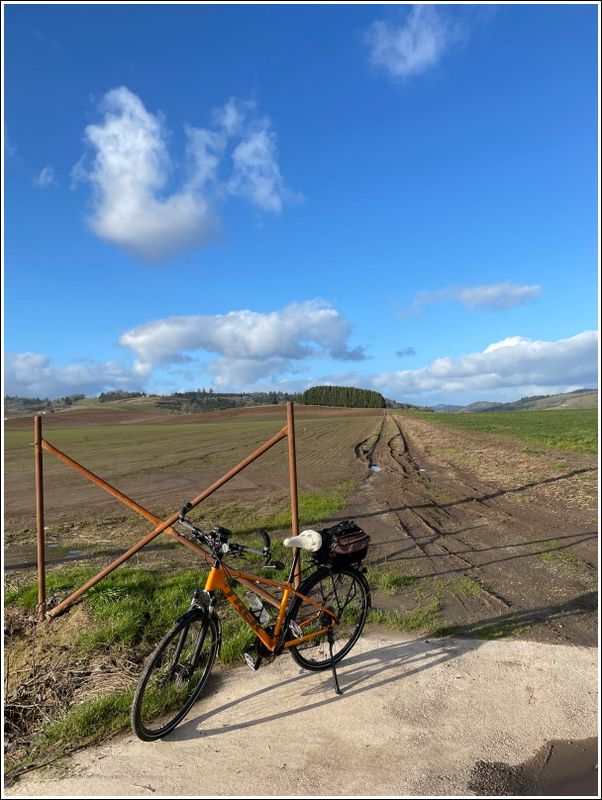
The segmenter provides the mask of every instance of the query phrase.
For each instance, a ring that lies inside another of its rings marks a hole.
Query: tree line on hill
[[[175,393],[169,396],[161,397],[156,400],[157,407],[169,410],[174,413],[198,413],[237,408],[241,408],[259,405],[274,405],[295,399],[296,395],[283,392],[223,393],[214,392],[211,388],[207,390],[203,389],[199,390]]]
[[[98,396],[98,402],[103,404],[146,397],[159,409],[163,409],[173,413],[201,413],[228,409],[249,407],[259,405],[275,405],[290,401],[301,404],[361,408],[418,408],[413,406],[385,398],[379,392],[353,387],[329,386],[315,386],[299,394],[276,391],[244,393],[223,393],[205,388],[162,396],[150,395],[144,392],[133,392],[122,390],[102,391]],[[12,396],[5,396],[5,411],[10,414],[30,414],[51,413],[73,405],[87,397],[83,394],[73,394],[51,400],[47,398],[31,398]]]
[[[146,393],[142,392],[131,392],[123,390],[113,390],[115,391],[102,392],[98,397],[99,403],[111,402],[121,400],[126,400],[139,397],[147,397]]]
[[[26,412],[34,415],[44,413],[53,413],[58,410],[71,406],[78,401],[85,398],[85,394],[73,394],[53,399],[36,397],[32,398],[8,395],[4,397],[4,405],[5,413]]]

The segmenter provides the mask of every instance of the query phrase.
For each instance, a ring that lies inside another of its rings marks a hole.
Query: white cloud
[[[171,166],[162,119],[148,112],[139,98],[124,86],[106,93],[101,105],[104,115],[102,124],[90,125],[86,128],[86,141],[96,153],[88,172],[79,167],[75,177],[86,177],[92,185],[94,193],[94,209],[89,222],[96,235],[148,261],[163,261],[182,251],[203,244],[214,236],[217,226],[216,217],[203,196],[189,189],[161,198],[160,193],[166,185]]]
[[[586,331],[570,338],[554,341],[537,341],[516,336],[491,344],[481,352],[468,354],[455,359],[447,357],[438,358],[425,368],[382,373],[373,377],[373,384],[382,391],[391,393],[395,396],[420,395],[431,392],[481,392],[508,388],[535,387],[544,390],[552,386],[555,390],[575,388],[597,384],[597,356],[598,334],[594,331]]]
[[[102,122],[86,127],[85,141],[92,155],[81,159],[73,171],[74,179],[88,181],[93,189],[92,213],[88,221],[93,231],[100,237],[147,261],[165,262],[183,251],[203,246],[215,237],[219,229],[219,218],[215,207],[218,200],[228,193],[242,195],[264,210],[279,212],[288,196],[276,158],[275,134],[267,117],[258,120],[252,115],[253,105],[231,98],[223,108],[214,110],[213,117],[217,130],[185,126],[188,175],[180,190],[170,193],[166,191],[174,166],[167,147],[167,133],[162,115],[149,113],[138,96],[124,86],[107,92],[101,103]],[[225,157],[227,146],[234,136],[232,154],[233,164],[231,177],[222,180],[218,174]]]
[[[216,181],[218,168],[226,145],[226,138],[218,132],[186,125],[185,130],[187,137],[187,153],[191,166],[187,189],[195,191],[203,190],[205,186]]]
[[[506,282],[498,284],[463,289],[459,291],[457,297],[460,302],[471,308],[483,308],[491,310],[500,310],[519,306],[538,297],[541,292],[541,285],[516,285]]]
[[[232,154],[234,167],[232,177],[228,185],[229,191],[233,194],[246,197],[263,210],[280,213],[285,200],[289,195],[285,186],[276,158],[276,135],[270,128],[268,121],[264,120],[257,129],[251,132],[237,145]]]
[[[438,7],[433,5],[414,5],[403,24],[397,25],[383,21],[375,21],[367,32],[365,39],[370,51],[370,58],[373,65],[384,70],[394,78],[406,78],[423,72],[435,66],[444,54],[459,38],[459,30],[442,13]]]
[[[211,362],[205,367],[205,371],[213,377],[213,385],[218,389],[226,390],[232,388],[244,389],[257,383],[260,379],[269,378],[273,380],[285,374],[295,371],[290,360],[278,356],[261,359],[217,359]]]
[[[40,188],[44,188],[52,185],[56,183],[54,169],[50,166],[45,166],[37,176],[34,180],[34,184]]]
[[[440,302],[459,302],[471,309],[479,308],[490,311],[498,311],[520,306],[540,296],[541,292],[541,285],[519,285],[508,282],[474,287],[449,287],[432,291],[421,291],[415,296],[412,306],[399,312],[398,317],[403,318],[410,318],[418,316],[423,312],[423,307],[428,304]]]
[[[146,323],[124,333],[119,342],[134,351],[141,366],[183,362],[191,358],[188,353],[199,350],[216,354],[220,357],[207,365],[205,369],[216,377],[222,385],[245,385],[262,377],[294,371],[294,363],[307,358],[327,355],[339,360],[357,361],[366,358],[362,347],[349,347],[348,342],[351,332],[351,324],[336,310],[320,300],[293,303],[278,311],[262,313],[248,310],[233,311],[219,315],[171,317]]]
[[[212,122],[228,137],[238,136],[243,132],[246,121],[250,112],[255,111],[255,104],[251,101],[243,101],[232,96],[223,106],[217,108],[212,111]]]
[[[96,394],[107,389],[119,389],[140,390],[144,381],[148,375],[148,370],[138,367],[132,369],[117,362],[105,362],[83,361],[61,366],[53,363],[52,359],[46,355],[26,352],[26,353],[7,353],[5,363],[5,390],[8,395],[54,397],[75,393]]]

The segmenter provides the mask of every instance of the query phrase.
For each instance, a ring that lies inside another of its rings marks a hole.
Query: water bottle
[[[250,611],[261,625],[264,625],[271,619],[261,600],[258,596],[249,592],[246,596],[250,603]]]

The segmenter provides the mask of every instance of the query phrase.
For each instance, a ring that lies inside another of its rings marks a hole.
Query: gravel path
[[[545,644],[514,639],[501,640],[404,638],[373,628],[365,634],[339,670],[343,696],[334,696],[331,673],[301,673],[290,657],[284,657],[252,674],[246,667],[219,675],[207,700],[196,705],[186,721],[167,739],[148,745],[127,734],[65,760],[57,769],[33,772],[7,791],[8,796],[86,796],[361,795],[418,795],[471,794],[469,787],[477,761],[495,761],[514,766],[532,757],[548,740],[592,738],[597,732],[597,651],[593,648]]]

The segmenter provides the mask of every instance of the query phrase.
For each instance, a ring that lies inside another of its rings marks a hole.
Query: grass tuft
[[[423,605],[417,607],[411,611],[404,613],[397,611],[391,611],[383,609],[370,609],[368,616],[368,622],[376,624],[382,624],[399,631],[407,632],[418,631],[435,635],[448,626],[438,620],[437,615],[443,606],[438,598],[432,598]]]

